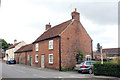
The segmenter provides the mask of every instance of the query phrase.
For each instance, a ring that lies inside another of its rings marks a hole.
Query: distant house
[[[111,59],[115,58],[120,57],[120,48],[105,48],[107,49],[103,49],[103,58],[106,59]],[[97,51],[93,51],[94,58],[95,60],[95,55],[99,60],[101,57],[101,53],[96,50]]]
[[[78,12],[76,10],[72,12],[72,19],[69,20],[57,25],[53,27],[51,27],[50,23],[46,25],[46,31],[35,40],[32,44],[26,45],[22,47],[18,50],[15,53],[15,58],[19,63],[31,65],[33,66],[37,66],[43,68],[49,68],[61,70],[61,68],[66,68],[73,67],[76,63],[76,57],[79,51],[82,51],[84,56],[85,56],[84,60],[88,60],[92,58],[92,40],[90,36],[88,34],[85,29],[82,25],[80,21],[80,17]],[[28,48],[29,46],[29,50]]]
[[[12,45],[9,47],[8,48],[5,53],[5,57],[4,60],[5,60],[9,59],[14,58],[14,52],[18,50],[18,49],[26,44],[24,41],[18,42],[17,44],[17,40],[14,40],[14,45]]]
[[[23,46],[15,52],[15,57],[16,63],[28,65],[32,65],[33,61],[32,60],[32,55],[33,55],[32,51],[33,49],[32,44],[28,44]]]

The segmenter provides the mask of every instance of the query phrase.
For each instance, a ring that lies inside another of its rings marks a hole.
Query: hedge
[[[94,75],[100,75],[111,76],[120,77],[120,64],[116,63],[108,62],[104,62],[102,65],[101,62],[97,62],[93,64],[93,69]]]

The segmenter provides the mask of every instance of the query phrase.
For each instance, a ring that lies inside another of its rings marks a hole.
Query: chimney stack
[[[71,15],[72,15],[72,19],[79,21],[79,13],[78,13],[76,8],[75,7],[75,11],[73,11]]]
[[[51,28],[50,21],[49,24],[46,24],[46,30],[50,29]]]
[[[16,38],[14,41],[14,44],[18,43],[17,42]]]

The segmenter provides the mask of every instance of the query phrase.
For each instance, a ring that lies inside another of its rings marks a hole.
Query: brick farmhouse
[[[69,20],[57,25],[53,27],[51,27],[50,23],[46,25],[46,31],[40,36],[31,44],[24,46],[15,53],[17,62],[34,66],[38,66],[42,68],[49,68],[61,70],[61,68],[66,68],[73,67],[76,63],[76,56],[80,50],[81,51],[84,52],[84,56],[89,55],[93,56],[92,55],[92,40],[90,36],[88,34],[85,29],[82,25],[80,21],[80,15],[75,8],[75,12],[74,10],[71,15],[72,15],[72,19]],[[21,60],[18,60],[19,57],[18,56],[20,55]],[[87,57],[83,58],[86,59],[86,58]]]

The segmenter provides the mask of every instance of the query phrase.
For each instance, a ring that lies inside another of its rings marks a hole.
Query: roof
[[[13,48],[20,43],[22,42],[17,42],[19,43],[14,43],[16,44],[12,45],[9,47],[7,48],[9,49]]]
[[[28,52],[33,50],[32,45],[33,44],[30,44],[23,46],[14,53]]]
[[[72,22],[72,18],[71,20],[69,20],[60,24],[53,27],[44,32],[44,33],[33,42],[34,43],[47,39],[52,38],[58,36],[59,36],[60,33]]]

